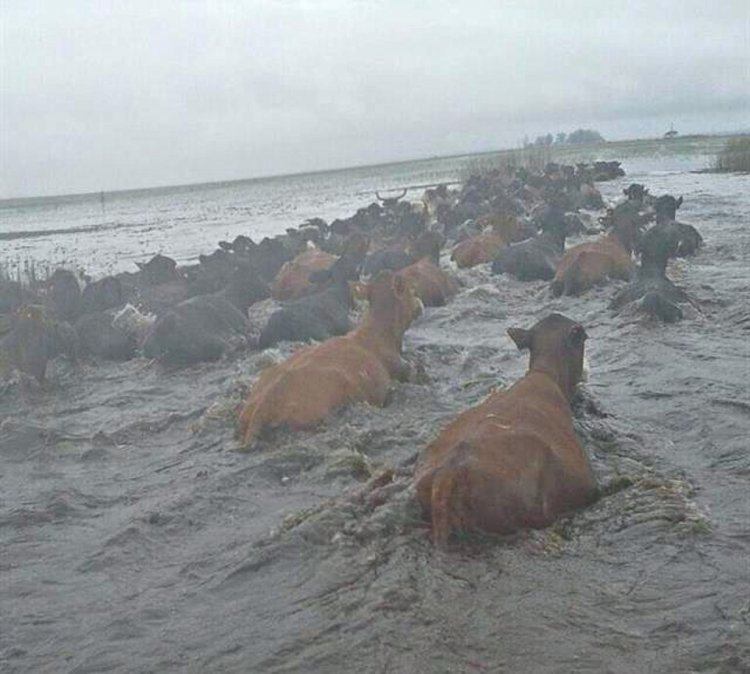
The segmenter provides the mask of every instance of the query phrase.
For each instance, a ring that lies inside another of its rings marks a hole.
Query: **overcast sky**
[[[516,146],[526,136],[592,126],[609,139],[661,135],[672,121],[681,133],[750,128],[750,0],[567,1],[313,0],[90,2],[71,0],[0,0],[0,197],[106,190],[231,179]]]

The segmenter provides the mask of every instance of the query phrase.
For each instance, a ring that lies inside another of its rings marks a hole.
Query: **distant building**
[[[664,134],[664,138],[667,139],[675,138],[678,134],[679,133],[675,130],[673,125],[672,124],[669,131],[668,131]]]

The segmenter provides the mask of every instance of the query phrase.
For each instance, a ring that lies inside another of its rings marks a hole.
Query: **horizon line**
[[[525,149],[525,147],[510,148],[506,147],[489,150],[463,152],[443,155],[430,155],[390,161],[350,165],[324,169],[317,169],[274,174],[184,183],[175,183],[108,190],[100,190],[42,195],[17,196],[0,198],[0,208],[19,202],[53,200],[66,198],[79,199],[104,195],[110,195],[205,186],[229,185],[247,182],[261,181],[333,173],[357,169],[385,167],[417,162],[450,159],[471,156],[478,156],[511,152]],[[589,143],[571,144],[553,144],[545,147],[579,147],[612,145],[637,141],[646,141],[663,140],[663,137],[641,137]],[[681,139],[720,136],[747,135],[748,131],[734,131],[732,132],[694,133],[677,136]],[[537,147],[533,142],[527,147]]]

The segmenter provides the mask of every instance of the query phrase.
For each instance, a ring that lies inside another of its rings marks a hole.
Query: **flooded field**
[[[212,251],[220,239],[231,240],[240,233],[257,239],[278,234],[315,216],[329,220],[344,217],[375,199],[375,190],[410,188],[408,198],[419,200],[426,185],[465,179],[472,170],[519,157],[521,151],[509,150],[492,153],[432,159],[342,170],[223,183],[215,183],[98,194],[75,195],[0,201],[0,270],[14,276],[35,262],[41,271],[58,264],[80,269],[94,275],[136,270],[135,262],[145,260],[157,253],[169,255],[180,263],[194,262],[199,254]],[[542,151],[557,160],[567,162],[629,158],[657,170],[667,165],[670,170],[705,169],[728,139],[717,135],[666,140],[642,140],[613,142],[602,145],[562,146]]]
[[[696,257],[671,263],[669,273],[700,305],[675,325],[652,324],[632,315],[613,316],[606,306],[620,282],[574,297],[551,298],[546,282],[521,283],[481,268],[457,273],[464,287],[447,307],[427,310],[405,336],[405,354],[423,373],[418,383],[397,385],[383,410],[361,404],[342,411],[313,433],[277,433],[250,453],[237,452],[231,410],[263,364],[290,351],[241,354],[218,363],[168,371],[140,357],[123,364],[57,364],[46,388],[22,395],[14,386],[0,389],[0,670],[11,672],[614,672],[745,672],[750,670],[750,366],[750,176],[689,173],[706,165],[707,156],[639,155],[621,157],[627,177],[598,185],[610,202],[631,182],[644,182],[652,192],[685,196],[678,218],[697,227],[706,243]],[[551,311],[563,312],[586,326],[590,377],[575,407],[575,424],[603,491],[598,502],[542,531],[510,538],[471,540],[456,553],[436,553],[420,518],[409,483],[418,454],[452,416],[523,374],[528,361],[505,333],[509,326],[527,327]],[[257,203],[237,191],[262,189],[251,185],[186,190],[149,196],[167,215],[155,216],[124,196],[114,228],[47,238],[77,263],[102,245],[98,272],[162,251],[183,260],[235,233],[264,234],[250,213],[224,218],[242,200],[251,211]],[[353,174],[328,192],[316,183],[303,200],[294,186],[278,190],[278,209],[265,202],[268,233],[316,215],[341,217],[370,200],[368,189],[456,178],[462,167],[437,161]],[[181,207],[192,224],[182,241],[174,239]],[[55,206],[87,211],[94,226],[98,201]],[[377,488],[383,470],[396,471],[392,485]],[[36,246],[44,237],[7,239]],[[120,235],[129,241],[120,256]]]

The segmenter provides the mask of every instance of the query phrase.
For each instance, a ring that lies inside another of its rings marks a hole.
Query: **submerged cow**
[[[65,269],[57,268],[49,279],[45,303],[48,314],[55,319],[72,322],[80,315],[82,308],[81,292],[79,283],[74,273]]]
[[[417,262],[424,257],[429,257],[437,263],[439,259],[440,251],[445,242],[444,237],[436,231],[428,230],[420,235],[416,240],[409,242],[402,241],[398,244],[371,253],[366,256],[362,269],[363,275],[373,277],[385,270],[397,271]]]
[[[479,224],[483,225],[486,231],[482,233],[464,240],[457,244],[453,250],[451,258],[459,268],[467,268],[489,262],[495,257],[499,250],[513,242],[520,241],[529,234],[514,215],[493,215],[479,219]]]
[[[677,235],[677,244],[672,257],[685,257],[694,255],[703,244],[703,239],[697,229],[691,225],[676,221],[676,212],[683,203],[683,196],[676,199],[670,195],[663,195],[655,199],[654,206],[656,221],[655,229],[661,229],[670,230],[672,236]]]
[[[352,305],[352,295],[350,284],[359,278],[358,268],[361,263],[361,256],[355,253],[342,255],[329,269],[312,272],[309,280],[319,288],[318,292],[286,303],[282,308],[272,314],[261,332],[258,344],[260,348],[267,348],[281,341],[321,341],[333,336],[345,334],[351,329],[349,311]]]
[[[500,250],[492,263],[491,269],[493,273],[506,273],[521,281],[546,280],[551,280],[554,276],[565,246],[566,233],[568,226],[564,215],[561,211],[550,209],[541,218],[541,234],[536,237],[511,245]]]
[[[627,211],[615,216],[615,223],[609,233],[592,242],[580,244],[567,250],[559,262],[551,287],[554,296],[579,294],[596,285],[604,283],[609,279],[629,280],[633,269],[632,253],[640,230],[641,220],[637,213]]]
[[[95,282],[88,283],[84,289],[81,297],[82,313],[86,313],[104,311],[123,306],[125,302],[125,293],[121,280],[113,276],[107,276]]]
[[[612,180],[625,175],[625,171],[621,167],[621,162],[617,161],[596,161],[593,165],[593,179],[596,181],[605,181]]]
[[[176,269],[177,265],[175,260],[169,257],[159,254],[157,254],[146,263],[136,262],[145,283],[149,285],[160,285],[175,279],[177,275]]]
[[[511,328],[509,334],[519,349],[530,349],[530,363],[528,373],[509,389],[493,393],[480,404],[464,412],[448,425],[426,449],[418,465],[415,481],[417,496],[425,517],[432,522],[433,541],[437,547],[446,548],[453,534],[467,532],[506,534],[521,529],[546,527],[564,512],[587,505],[595,496],[596,486],[586,453],[578,441],[571,422],[570,403],[582,375],[586,333],[583,326],[560,314],[551,314],[528,330]]]
[[[318,290],[314,282],[310,281],[310,274],[330,268],[335,263],[337,256],[314,247],[305,251],[296,256],[293,260],[287,262],[282,266],[271,285],[271,296],[278,301],[283,301],[297,299],[313,293]],[[343,254],[359,255],[363,258],[369,246],[369,239],[361,235],[355,234],[350,236],[343,246]]]
[[[666,275],[666,267],[669,258],[674,256],[679,247],[680,233],[674,223],[666,223],[662,226],[655,226],[645,234],[639,245],[641,257],[641,261],[634,278],[628,286],[616,294],[609,307],[618,311],[630,303],[639,302],[639,310],[651,317],[666,322],[674,322],[684,317],[679,303],[693,303],[687,293],[675,285]]]
[[[366,286],[370,308],[360,325],[347,335],[334,337],[317,345],[305,347],[297,351],[284,361],[263,371],[244,404],[238,420],[238,435],[243,445],[250,446],[263,430],[284,425],[295,430],[314,427],[336,409],[353,402],[360,401],[383,407],[391,381],[407,377],[409,369],[401,357],[402,335],[420,311],[420,303],[404,280],[389,272],[384,272]]]
[[[427,232],[419,238],[413,254],[417,259],[417,261],[399,270],[396,274],[406,281],[412,288],[415,294],[422,304],[429,307],[442,306],[457,292],[458,288],[456,281],[439,266],[440,251],[445,241],[444,237],[436,232]]]
[[[218,360],[224,353],[246,345],[249,328],[246,312],[250,305],[268,296],[268,288],[258,277],[249,265],[238,265],[229,286],[216,293],[197,296],[181,302],[159,316],[151,328],[144,345],[144,352],[147,357],[154,358],[171,365],[186,365],[203,361]]]
[[[80,355],[85,356],[93,356],[107,360],[124,361],[135,357],[138,346],[137,332],[125,328],[116,320],[118,312],[114,310],[89,312],[85,314],[78,319],[74,325],[78,340]]]
[[[191,296],[188,280],[182,270],[178,268],[174,259],[158,254],[145,263],[135,262],[139,269],[137,273],[122,272],[115,277],[120,282],[124,300],[132,302],[145,312],[160,315],[175,305]]]

